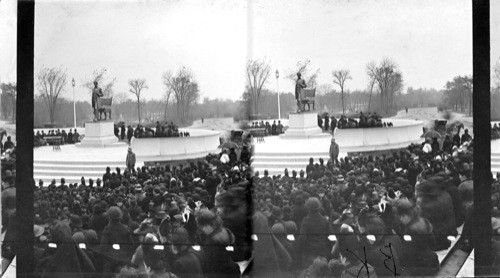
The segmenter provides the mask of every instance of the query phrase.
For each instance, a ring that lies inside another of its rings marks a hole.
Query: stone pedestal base
[[[85,122],[85,136],[79,145],[81,147],[104,147],[118,143],[118,138],[114,134],[114,123],[111,121],[101,121],[97,122]]]
[[[281,138],[307,138],[315,136],[322,136],[322,129],[318,127],[317,114],[313,112],[310,113],[306,112],[303,113],[294,113],[289,115],[289,127],[283,135],[280,135]]]

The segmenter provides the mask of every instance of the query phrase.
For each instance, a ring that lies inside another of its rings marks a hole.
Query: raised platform
[[[174,137],[152,138],[133,138],[131,142],[132,151],[136,154],[136,159],[146,162],[155,161],[153,162],[164,161],[162,162],[170,161],[194,159],[204,157],[211,153],[218,153],[219,139],[220,133],[215,131],[195,129],[183,129],[184,133],[186,130],[191,135],[188,137]]]
[[[81,142],[76,146],[83,147],[104,147],[118,143],[118,138],[114,134],[114,122],[110,121],[100,121],[96,122],[85,122],[85,136]]]
[[[335,129],[334,137],[341,148],[347,148],[346,152],[351,152],[365,149],[372,150],[386,149],[387,146],[405,144],[409,144],[417,141],[421,142],[420,136],[422,135],[423,122],[413,120],[393,119],[383,121],[393,123],[393,127],[365,128]]]
[[[73,145],[61,145],[61,151],[53,151],[52,146],[47,146],[36,148],[34,150],[33,164],[34,178],[37,184],[40,179],[44,180],[44,185],[48,185],[54,178],[59,185],[60,177],[64,177],[67,183],[80,183],[81,176],[84,176],[87,182],[90,177],[95,181],[98,178],[102,178],[107,166],[111,167],[113,172],[117,166],[123,171],[126,167],[125,162],[128,147],[128,144],[124,143],[117,143],[104,148],[98,147],[88,147],[84,148]],[[137,159],[136,167],[142,166],[144,162]]]
[[[314,158],[316,163],[322,157],[326,164],[329,158],[329,151],[331,135],[327,133],[310,137],[308,138],[290,138],[284,139],[280,136],[265,137],[265,143],[256,143],[255,148],[252,165],[253,169],[261,173],[267,169],[271,175],[283,174],[284,169],[299,171],[306,168],[310,157]],[[385,128],[339,129],[335,132],[335,137],[340,149],[340,157],[344,157],[351,152],[363,152],[388,150],[402,148],[406,147],[412,143],[420,143],[424,140],[420,138],[423,123],[419,121],[408,120],[390,119],[394,126]]]
[[[318,126],[317,113],[313,112],[304,112],[302,113],[290,113],[288,121],[288,128],[284,134],[279,136],[284,139],[298,139],[303,138],[307,139],[316,136],[322,136],[322,130]]]
[[[81,144],[77,145],[61,145],[61,151],[54,151],[51,146],[38,147],[34,149],[34,178],[37,184],[41,178],[46,186],[54,179],[59,183],[61,178],[64,177],[67,183],[79,183],[83,175],[88,183],[89,178],[95,180],[102,177],[105,172],[106,167],[111,167],[112,173],[118,166],[123,172],[126,167],[125,163],[128,147],[127,143],[118,142],[102,145],[88,145],[83,148]],[[184,129],[181,131],[188,131],[191,136],[187,137],[155,138],[149,138],[133,139],[131,145],[133,150],[136,155],[136,167],[141,167],[147,162],[158,162],[162,161],[167,162],[184,161],[204,157],[210,153],[217,153],[221,151],[217,149],[219,142],[219,132],[198,129],[188,130]]]

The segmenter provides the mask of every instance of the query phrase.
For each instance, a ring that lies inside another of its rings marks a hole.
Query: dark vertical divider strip
[[[475,0],[473,3],[473,114],[474,136],[474,165],[473,169],[474,189],[474,226],[475,270],[476,277],[480,273],[483,268],[491,264],[492,257],[491,246],[491,186],[492,178],[491,174],[490,111],[490,38],[489,24],[490,20],[489,0]]]
[[[34,80],[33,74],[34,70],[34,1],[22,0],[18,2],[18,6],[17,53],[17,121],[16,130],[17,146],[16,167],[17,171],[16,180],[16,202],[17,208],[16,212],[17,220],[17,240],[16,249],[17,263],[16,268],[18,277],[24,277],[31,276],[34,268],[33,239],[34,241],[33,226],[33,132]]]

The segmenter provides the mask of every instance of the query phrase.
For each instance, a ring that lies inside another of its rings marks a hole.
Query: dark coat
[[[331,249],[331,245],[329,239],[328,241],[328,236],[330,233],[328,221],[322,215],[317,212],[310,212],[302,221],[301,225],[300,234],[297,243],[299,247],[298,250],[301,250],[301,254],[304,256],[314,256],[312,257],[320,256],[327,257]]]
[[[93,88],[92,93],[92,108],[97,109],[97,101],[99,98],[104,96],[101,88]]]
[[[171,269],[174,274],[181,278],[204,278],[202,266],[203,255],[201,252],[197,252],[189,246],[188,248],[182,251],[176,256],[174,260],[171,264]]]
[[[205,276],[209,278],[214,277],[240,277],[239,265],[234,262],[226,249],[227,246],[234,244],[234,236],[228,229],[220,228],[215,231],[207,238],[202,243],[203,248],[206,258],[203,269]]]
[[[104,229],[108,223],[109,222],[109,218],[104,214],[96,214],[98,215],[93,215],[91,219],[90,220],[90,228],[96,231],[98,235],[98,240],[100,241],[102,234],[102,233]]]
[[[370,246],[367,244],[364,246],[369,246],[366,251],[367,261],[373,266],[378,277],[394,277],[394,271],[401,275],[403,267],[402,263],[403,255],[403,247],[402,243],[401,238],[396,235],[392,235],[384,235],[381,239],[377,240],[375,244]]]
[[[334,159],[338,157],[339,153],[339,145],[335,142],[333,143],[331,143],[329,153],[330,159],[334,160]]]
[[[461,226],[464,222],[465,218],[465,208],[462,201],[459,191],[457,187],[453,185],[446,186],[446,190],[450,196],[452,200],[455,217],[455,223],[457,227]]]
[[[275,250],[283,245],[278,246],[274,244],[274,239],[265,216],[260,211],[256,211],[252,217],[252,226],[254,234],[258,235],[258,240],[253,242],[253,250],[254,258],[252,268],[253,277],[283,277],[279,266],[278,259],[279,250]]]
[[[308,212],[307,207],[306,209],[304,205],[297,205],[299,206],[295,206],[292,212],[292,220],[296,223],[297,227],[301,227],[301,224],[304,217],[307,216]]]
[[[104,250],[109,250],[112,248],[112,244],[120,244],[122,249],[125,245],[125,247],[130,247],[133,242],[130,232],[127,226],[123,225],[120,221],[110,220],[109,224],[104,228],[101,239],[101,250],[106,251]]]
[[[434,247],[434,251],[443,250],[449,247],[450,243],[447,238],[450,235],[456,236],[457,234],[453,204],[451,197],[446,191],[439,191],[439,195],[419,197],[417,201],[422,211],[421,215],[429,221],[432,225],[436,243]]]
[[[437,256],[433,249],[435,242],[432,225],[426,218],[416,218],[405,226],[403,233],[405,235],[411,235],[412,241],[403,241],[403,255],[404,253],[403,265],[410,276],[410,277],[429,276],[433,276],[439,269],[439,261]]]
[[[304,79],[301,78],[296,81],[295,92],[295,97],[298,101],[300,98],[300,93],[302,88],[306,88],[306,84]]]

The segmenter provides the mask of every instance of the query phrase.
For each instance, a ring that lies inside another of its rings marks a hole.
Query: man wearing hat
[[[202,267],[202,262],[203,254],[196,251],[191,247],[189,237],[188,231],[183,227],[173,228],[172,235],[172,246],[174,257],[172,264],[172,272],[177,275],[181,277],[204,277]]]
[[[83,229],[83,225],[81,217],[77,215],[71,215],[70,218],[70,226],[72,230],[72,238],[76,241],[74,242],[80,243],[93,244],[97,242],[97,233],[93,230],[92,229],[86,230]]]
[[[123,216],[122,212],[119,207],[113,206],[108,209],[107,213],[109,217],[109,221],[108,225],[104,228],[101,240],[101,250],[109,250],[112,248],[112,244],[119,244],[125,246],[130,245],[133,243],[128,227],[123,224],[121,220]]]
[[[129,225],[130,220],[130,216],[129,212],[125,206],[124,205],[124,201],[123,197],[120,197],[120,196],[116,199],[117,207],[119,207],[122,213],[122,220],[123,224],[128,225]]]
[[[132,148],[130,147],[129,146],[128,151],[126,158],[126,163],[127,169],[129,172],[130,173],[135,173],[135,169],[134,169],[136,161],[136,158],[135,153],[132,152]]]

